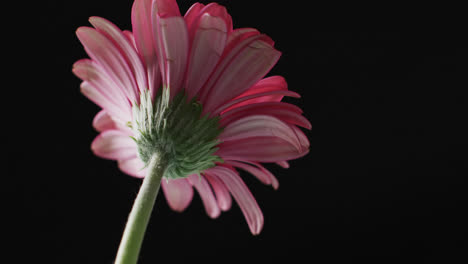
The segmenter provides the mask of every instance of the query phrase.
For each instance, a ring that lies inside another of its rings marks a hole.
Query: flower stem
[[[117,254],[115,264],[133,264],[137,263],[138,258],[143,239],[160,186],[161,180],[167,167],[166,163],[159,155],[155,154],[151,159],[148,168],[148,173],[144,179],[129,216]]]

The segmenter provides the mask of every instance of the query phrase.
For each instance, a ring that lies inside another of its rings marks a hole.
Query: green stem
[[[148,168],[148,173],[144,179],[141,187],[129,216],[125,229],[117,254],[115,264],[136,264],[138,259],[139,253],[147,226],[151,215],[160,186],[161,180],[167,167],[166,162],[161,159],[158,155],[154,155],[151,159]]]

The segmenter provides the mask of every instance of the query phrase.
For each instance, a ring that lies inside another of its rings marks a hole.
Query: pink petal
[[[136,51],[133,45],[127,38],[119,28],[112,23],[103,18],[97,17],[91,17],[89,20],[92,25],[101,33],[107,37],[110,40],[118,47],[130,68],[135,79],[137,83],[137,94],[144,90],[148,89],[147,76],[146,70],[144,68],[139,56]]]
[[[248,172],[254,176],[264,184],[269,186],[272,182],[270,176],[260,169],[254,167],[244,163],[235,161],[225,161],[225,163],[223,164],[234,166]]]
[[[190,98],[196,95],[211,73],[217,64],[225,46],[227,35],[227,26],[224,20],[218,17],[214,17],[207,13],[205,13],[199,20],[199,26],[195,29],[193,41],[191,47],[191,51],[185,87]]]
[[[269,162],[274,162],[286,160],[296,159],[305,155],[310,151],[301,147],[300,151],[290,143],[278,137],[259,137],[255,138],[249,138],[224,142],[218,145],[219,149],[215,154],[226,160],[248,161]]]
[[[122,52],[116,47],[114,43],[104,36],[103,34],[92,28],[86,27],[81,27],[75,32],[90,57],[100,65],[113,82],[119,84],[128,99],[132,102],[136,101],[138,90],[135,78]]]
[[[232,200],[229,192],[224,183],[220,181],[217,177],[210,175],[209,169],[204,172],[206,178],[211,185],[212,188],[215,194],[217,202],[219,207],[222,211],[226,211],[230,209],[232,204]]]
[[[168,1],[154,1],[153,6],[153,11],[152,15],[153,19],[153,29],[156,33],[154,36],[154,43],[162,74],[163,86],[169,88],[171,96],[175,96],[182,87],[186,70],[188,55],[188,50],[189,46],[188,41],[188,34],[186,25],[184,19],[175,11],[173,6],[160,5],[159,2],[169,4],[176,1]]]
[[[113,119],[105,110],[101,110],[95,117],[92,124],[93,126],[98,132],[102,132],[106,130],[120,130],[126,134],[130,136],[133,136],[133,132],[129,127],[122,123],[117,120]]]
[[[191,185],[195,187],[195,188],[198,192],[203,202],[206,211],[208,215],[212,218],[217,218],[220,214],[220,209],[217,204],[217,202],[211,189],[209,184],[205,178],[203,177],[205,176],[199,176],[194,174],[187,177],[188,180]]]
[[[294,92],[285,90],[283,91],[272,91],[257,93],[236,98],[219,107],[212,112],[215,114],[222,114],[233,109],[246,105],[255,104],[265,102],[269,102],[273,101],[278,98],[281,100],[284,96],[288,96],[296,98],[300,98],[300,95]]]
[[[237,120],[248,116],[255,115],[267,115],[275,117],[281,120],[281,121],[300,126],[309,129],[313,128],[310,123],[305,117],[301,116],[302,110],[298,107],[294,105],[286,103],[280,102],[265,102],[263,103],[259,103],[241,106],[233,109],[222,114],[220,124],[221,126],[225,126]]]
[[[164,18],[176,16],[179,17],[181,16],[176,0],[153,0],[153,12],[155,11],[157,12],[152,14],[157,14]]]
[[[187,179],[184,178],[180,179],[173,179],[169,180],[163,179],[161,183],[162,189],[169,205],[174,211],[181,212],[185,210],[190,203],[193,197],[193,189]]]
[[[153,31],[151,13],[153,0],[135,0],[132,9],[132,14],[131,16],[133,33],[135,37],[135,44],[139,52],[142,57],[147,70],[148,78],[149,90],[152,91],[152,94],[156,94],[157,89],[159,89],[161,78],[157,57],[156,56],[155,45],[153,41]]]
[[[279,58],[281,53],[273,48],[267,41],[268,37],[264,35],[255,35],[242,41],[228,53],[223,55],[217,67],[208,80],[205,87],[202,92],[200,99],[204,104],[204,113],[210,113],[214,109],[242,93],[262,78],[276,63]]]
[[[224,53],[225,54],[226,54],[230,53],[232,49],[233,49],[237,46],[244,40],[253,36],[257,36],[261,34],[260,33],[257,29],[251,28],[238,28],[240,29],[236,29],[229,34],[228,39]]]
[[[203,16],[208,15],[212,17],[216,17],[224,21],[227,34],[232,31],[232,18],[228,13],[225,7],[221,6],[216,3],[210,3],[206,6],[196,3],[198,4],[193,5],[186,14],[184,18],[186,22],[188,28],[190,43],[193,41],[196,31],[200,26],[200,21]]]
[[[263,94],[268,92],[279,91],[288,91],[286,80],[281,76],[272,76],[263,79],[258,82],[243,93],[238,96],[232,100],[229,104],[242,98],[244,98],[249,96]],[[277,94],[265,95],[258,97],[259,96],[249,98],[253,98],[237,104],[227,109],[225,108],[221,111],[227,111],[232,108],[237,107],[244,105],[262,102],[279,102],[283,99],[283,95],[279,93]],[[297,98],[301,97],[297,93]]]
[[[287,142],[292,146],[293,146],[299,151],[302,149],[294,130],[289,126],[275,117],[260,115],[253,115],[242,118],[231,123],[226,126],[221,134],[220,133],[219,139],[225,142],[246,139],[251,139],[255,142],[255,138],[262,137],[275,137],[280,138]]]
[[[288,169],[290,166],[288,162],[286,161],[280,161],[276,162],[278,165],[285,169]]]
[[[83,94],[84,94],[91,100],[106,110],[116,118],[122,119],[127,121],[131,120],[131,106],[122,88],[111,80],[102,67],[95,62],[89,59],[83,59],[74,63],[72,70],[74,74],[85,82],[81,86]]]
[[[293,125],[290,125],[290,126],[294,131],[296,134],[296,135],[298,138],[303,151],[308,150],[310,146],[310,143],[307,137],[302,130]]]
[[[106,110],[109,114],[113,116],[117,119],[125,123],[127,120],[131,120],[131,116],[128,112],[124,112],[121,107],[117,104],[113,102],[98,89],[90,83],[86,81],[83,81],[80,86],[82,94],[99,106]]]
[[[205,6],[206,5],[196,2],[198,3],[193,4],[187,11],[184,16],[189,32],[191,31],[190,29],[195,20],[199,17],[200,13],[200,12]]]
[[[98,135],[91,144],[91,148],[95,155],[103,158],[117,160],[124,160],[132,158],[136,156],[137,152],[137,146],[135,142],[127,135],[121,131],[117,130],[107,130]]]
[[[262,183],[267,184],[271,184],[276,191],[279,187],[279,183],[277,179],[272,173],[259,163],[257,162],[246,161],[240,162],[230,160],[226,160],[223,165],[234,166],[242,169],[250,173],[259,179]]]
[[[215,174],[217,178],[221,180],[230,192],[238,204],[246,219],[249,226],[251,232],[255,235],[259,234],[263,226],[264,220],[263,215],[255,199],[243,181],[236,172],[230,169],[223,167],[219,166],[212,169],[213,174]]]
[[[132,32],[128,30],[123,30],[123,33],[127,39],[131,44],[136,51],[137,49],[137,48],[134,36]],[[145,64],[142,61],[143,65]]]
[[[139,158],[135,156],[135,157],[129,159],[123,160],[119,160],[118,162],[118,166],[120,170],[129,175],[135,177],[139,178],[143,178],[145,177],[147,173],[147,169],[145,167],[144,169],[145,165]]]

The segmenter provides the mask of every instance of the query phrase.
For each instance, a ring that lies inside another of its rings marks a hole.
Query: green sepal
[[[179,93],[169,102],[168,90],[164,87],[154,96],[154,100],[151,100],[151,95],[147,92],[141,94],[140,100],[140,104],[135,103],[133,107],[133,114],[134,120],[130,126],[136,135],[133,139],[137,144],[139,157],[147,165],[150,161],[151,157],[155,154],[162,155],[167,162],[167,168],[164,177],[171,179],[184,178],[192,174],[196,174],[200,175],[204,170],[214,167],[218,163],[225,162],[218,156],[214,155],[218,148],[216,147],[219,143],[218,137],[223,130],[219,126],[219,117],[210,117],[207,115],[202,115],[203,109],[201,104],[194,98],[189,100],[183,91]]]

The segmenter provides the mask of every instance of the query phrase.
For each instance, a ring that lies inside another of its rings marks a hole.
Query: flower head
[[[260,162],[274,162],[287,169],[289,160],[298,158],[308,153],[309,142],[298,126],[310,129],[311,125],[301,114],[301,108],[281,101],[284,96],[299,97],[297,93],[288,90],[285,80],[280,76],[264,77],[276,63],[280,56],[271,39],[252,28],[233,29],[232,19],[224,7],[214,3],[206,5],[196,3],[182,17],[175,0],[135,0],[132,10],[132,31],[123,31],[106,19],[91,16],[90,21],[94,28],[81,26],[76,33],[90,58],[77,61],[74,65],[73,72],[82,79],[81,92],[102,108],[93,120],[93,126],[100,133],[92,143],[91,148],[97,156],[118,161],[119,169],[132,176],[144,178],[149,157],[156,154],[164,158],[169,165],[162,182],[162,189],[171,208],[182,212],[192,200],[194,188],[198,191],[208,215],[214,219],[231,207],[231,195],[239,205],[253,234],[259,234],[263,225],[263,215],[256,201],[239,175],[237,169],[247,171],[265,184],[278,188],[278,180]]]

